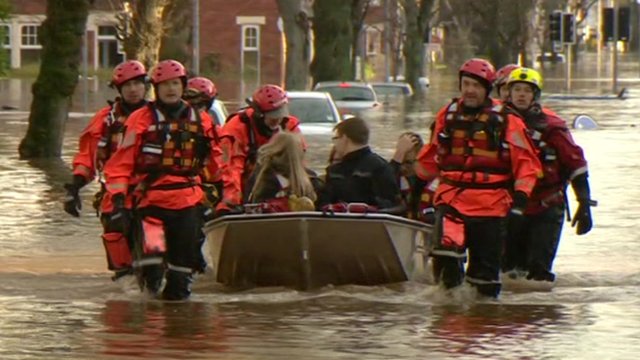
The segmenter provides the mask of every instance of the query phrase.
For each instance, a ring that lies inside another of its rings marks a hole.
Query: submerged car
[[[391,97],[405,97],[413,95],[413,89],[409,83],[403,82],[379,82],[371,84],[378,98]]]
[[[330,94],[340,112],[344,114],[348,113],[355,114],[368,110],[377,109],[380,105],[373,87],[369,84],[361,82],[347,81],[343,82],[335,81],[329,81],[327,82],[320,82],[314,87],[314,91],[326,92]]]
[[[328,93],[312,91],[289,91],[287,94],[289,102],[288,104],[290,113],[300,120],[300,128],[303,134],[330,134],[334,126],[341,121],[341,117],[336,105]]]

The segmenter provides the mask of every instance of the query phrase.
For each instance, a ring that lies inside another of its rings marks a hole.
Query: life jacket
[[[111,105],[111,109],[107,116],[104,119],[104,123],[102,129],[102,133],[97,145],[96,154],[96,167],[98,171],[102,171],[105,163],[117,149],[122,139],[124,128],[124,124],[127,118],[127,116],[123,110],[120,102],[117,101]]]
[[[141,153],[137,160],[136,170],[141,173],[182,175],[183,176],[195,176],[200,172],[210,151],[210,142],[205,136],[199,113],[191,107],[186,107],[176,119],[167,118],[156,106],[149,104],[153,118],[152,123],[142,135]]]
[[[543,174],[543,178],[538,180],[529,201],[545,207],[564,202],[564,192],[568,178],[568,174],[563,170],[558,158],[557,150],[553,147],[549,145],[548,140],[551,134],[556,131],[568,131],[563,121],[555,116],[545,113],[542,109],[538,114],[530,114],[524,119],[527,126],[527,131],[533,143],[538,151],[539,158],[542,164]],[[533,120],[532,115],[538,118]]]
[[[508,113],[506,108],[501,104],[495,104],[489,107],[485,107],[479,112],[475,114],[463,114],[459,101],[455,100],[449,105],[445,114],[445,123],[442,131],[437,134],[440,146],[438,148],[439,167],[441,171],[441,181],[462,188],[483,188],[488,189],[511,187],[512,180],[509,147],[504,139]],[[472,174],[471,175],[463,180],[462,175]]]

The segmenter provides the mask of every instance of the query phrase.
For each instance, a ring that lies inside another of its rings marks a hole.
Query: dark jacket
[[[345,155],[340,162],[327,166],[326,183],[319,195],[317,203],[319,207],[340,202],[345,202],[349,203],[360,202],[375,206],[381,209],[387,209],[399,206],[402,202],[398,184],[393,170],[386,160],[371,151],[368,146]]]
[[[413,219],[418,219],[419,217],[421,196],[424,188],[426,186],[426,182],[420,179],[415,175],[408,177],[402,176],[401,171],[402,164],[392,159],[389,163],[393,171],[400,190],[401,196],[407,208],[407,217]],[[403,184],[404,180],[407,183]],[[408,186],[408,189],[403,187]]]

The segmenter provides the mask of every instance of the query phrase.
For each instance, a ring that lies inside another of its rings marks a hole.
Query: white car
[[[300,129],[304,135],[323,134],[331,134],[334,126],[341,121],[341,117],[336,106],[331,97],[328,93],[312,91],[289,91],[287,94],[289,100],[288,105],[290,114],[296,117],[300,122]]]
[[[212,105],[209,110],[209,113],[212,117],[215,123],[221,126],[224,125],[226,120],[228,116],[228,112],[224,103],[220,100],[217,99],[213,101]]]
[[[378,101],[375,91],[371,85],[363,82],[347,81],[342,82],[338,81],[329,81],[325,82],[318,82],[314,88],[314,91],[328,92],[341,113],[345,114],[349,113],[353,114],[357,114],[367,110],[378,109],[381,105]]]

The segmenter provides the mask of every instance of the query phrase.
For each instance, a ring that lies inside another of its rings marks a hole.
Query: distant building
[[[42,48],[38,38],[38,34],[42,23],[46,17],[46,0],[11,0],[12,10],[10,18],[0,24],[4,31],[5,36],[3,44],[4,49],[9,53],[10,67],[16,69],[29,64],[39,62]],[[116,37],[116,11],[114,7],[117,2],[106,0],[95,0],[88,17],[87,26],[87,48],[89,67],[95,69],[102,67],[111,68],[124,59],[120,44]]]

